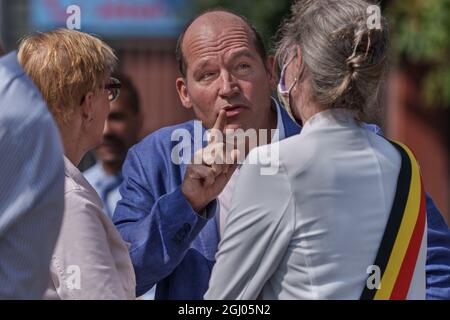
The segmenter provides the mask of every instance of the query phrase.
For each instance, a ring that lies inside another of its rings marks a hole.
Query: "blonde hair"
[[[40,32],[32,34],[21,41],[18,54],[19,61],[25,71],[32,79],[40,90],[58,124],[68,124],[74,112],[81,102],[83,96],[91,91],[96,92],[103,83],[105,76],[113,71],[117,63],[117,58],[111,48],[101,40],[88,34],[73,30],[63,29],[59,29],[49,32]]]

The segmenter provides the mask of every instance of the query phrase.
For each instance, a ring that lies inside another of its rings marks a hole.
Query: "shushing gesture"
[[[240,153],[235,149],[233,145],[227,145],[224,141],[224,133],[226,125],[226,112],[221,110],[212,129],[208,144],[205,148],[197,151],[194,156],[193,163],[188,164],[181,190],[184,195],[196,212],[200,212],[212,201],[220,194],[227,184],[236,168],[236,164]]]

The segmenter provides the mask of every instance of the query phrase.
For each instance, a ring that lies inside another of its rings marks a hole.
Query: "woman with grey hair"
[[[367,13],[370,3],[362,0],[317,0],[296,2],[292,7],[292,16],[281,29],[281,38],[276,55],[282,66],[279,88],[279,94],[292,117],[304,126],[300,134],[268,146],[259,147],[250,152],[248,159],[273,158],[268,161],[242,165],[223,237],[219,247],[206,299],[425,299],[426,220],[419,168],[411,152],[407,147],[387,140],[364,128],[360,120],[376,99],[386,71],[388,44],[388,32],[386,22],[380,15],[380,23],[373,28],[368,21],[372,17]],[[276,175],[262,175],[267,163],[277,163]]]

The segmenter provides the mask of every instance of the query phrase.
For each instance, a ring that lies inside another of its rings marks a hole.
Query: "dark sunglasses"
[[[106,84],[103,88],[103,89],[108,90],[108,96],[109,102],[111,102],[116,101],[120,94],[121,83],[118,79],[111,77],[110,79],[110,83]],[[81,100],[80,105],[83,104],[84,100],[85,100],[85,96],[83,96]]]

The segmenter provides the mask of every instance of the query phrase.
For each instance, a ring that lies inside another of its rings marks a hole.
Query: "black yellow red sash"
[[[401,154],[402,161],[393,205],[374,264],[381,272],[381,281],[379,287],[371,289],[366,285],[361,295],[361,299],[368,300],[406,299],[413,277],[417,260],[421,249],[426,226],[425,193],[418,163],[409,148],[397,142],[390,141]]]

